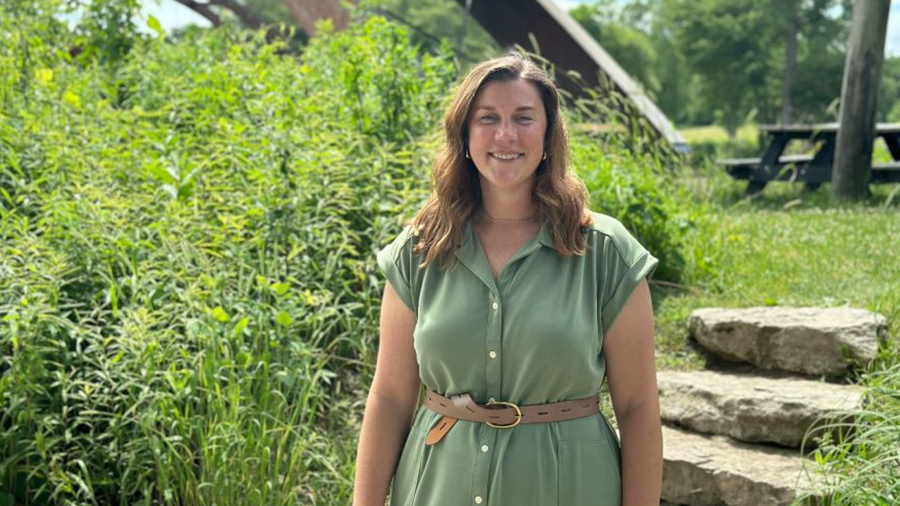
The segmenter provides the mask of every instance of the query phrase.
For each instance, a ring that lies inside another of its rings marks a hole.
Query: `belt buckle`
[[[523,415],[520,409],[515,403],[502,401],[489,401],[486,405],[498,404],[507,405],[513,407],[516,411],[516,420],[514,423],[506,425],[499,425],[488,421],[484,422],[491,427],[497,428],[501,428],[506,429],[514,427],[520,423]]]

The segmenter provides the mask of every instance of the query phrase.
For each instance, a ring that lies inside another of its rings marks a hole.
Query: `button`
[[[477,496],[475,497],[475,501],[477,504],[481,504],[482,502],[482,498],[481,496]]]
[[[491,397],[489,399],[490,404],[491,403],[495,402],[495,398]]]
[[[492,350],[489,353],[489,355],[491,358],[495,358],[497,354],[496,353],[494,350]]]
[[[493,310],[497,310],[499,306],[497,302],[493,302],[492,304],[492,308]]]
[[[487,452],[489,448],[487,445],[482,445],[481,450],[483,452]]]

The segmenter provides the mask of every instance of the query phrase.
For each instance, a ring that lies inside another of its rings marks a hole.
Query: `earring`
[[[465,156],[467,159],[471,159],[470,158],[469,150],[467,148],[465,152]]]
[[[547,156],[547,151],[544,151],[543,155],[542,160],[546,160]]]

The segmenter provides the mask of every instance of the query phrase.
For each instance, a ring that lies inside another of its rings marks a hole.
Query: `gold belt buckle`
[[[511,402],[499,401],[489,401],[486,405],[498,404],[507,405],[513,407],[516,411],[516,420],[514,423],[507,425],[500,425],[487,421],[485,423],[490,426],[496,428],[503,428],[505,429],[514,427],[520,423],[523,415],[521,411],[517,405]]]

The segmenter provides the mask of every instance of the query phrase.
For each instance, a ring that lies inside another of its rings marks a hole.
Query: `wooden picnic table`
[[[770,180],[803,181],[808,189],[814,190],[823,183],[831,181],[832,171],[839,124],[835,123],[775,125],[759,125],[759,130],[767,134],[768,143],[759,158],[737,158],[720,160],[716,163],[723,165],[733,178],[748,180],[747,194],[758,193]],[[893,162],[872,164],[870,183],[900,183],[900,123],[877,123],[875,136],[883,138],[893,158]],[[815,147],[813,154],[791,155],[783,154],[788,145],[794,140],[809,140]]]

